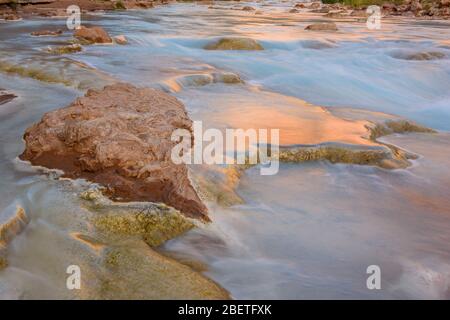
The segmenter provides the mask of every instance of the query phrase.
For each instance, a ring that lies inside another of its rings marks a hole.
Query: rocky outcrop
[[[395,15],[410,16],[438,18],[450,18],[450,0],[405,0],[402,4],[398,5],[394,5],[388,4],[383,5],[383,9],[386,14]]]
[[[105,87],[103,90],[89,90],[84,97],[78,99],[67,107],[44,114],[41,121],[27,129],[24,137],[26,148],[20,158],[29,161],[33,164],[64,171],[64,177],[83,178],[103,185],[106,189],[105,193],[111,198],[120,201],[140,201],[163,202],[179,210],[186,215],[208,221],[207,210],[192,186],[188,177],[188,168],[183,164],[174,164],[171,159],[171,152],[176,142],[171,141],[171,134],[176,129],[184,129],[192,131],[192,124],[182,104],[175,98],[159,90],[145,88],[140,89],[128,84],[121,83]]]
[[[263,46],[255,40],[248,38],[223,38],[219,40],[209,44],[204,47],[207,50],[264,50]]]
[[[305,30],[316,31],[337,31],[338,29],[335,23],[317,23],[309,25],[305,28]]]
[[[0,89],[0,105],[10,102],[12,100],[17,97],[17,96],[12,93],[8,92],[5,90],[1,88]]]
[[[100,27],[91,27],[79,26],[81,27],[74,32],[74,36],[81,41],[86,44],[92,44],[96,43],[103,44],[112,43],[112,40],[108,33],[102,28]]]

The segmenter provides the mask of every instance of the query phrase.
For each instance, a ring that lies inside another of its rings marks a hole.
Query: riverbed
[[[166,243],[158,250],[180,261],[193,261],[203,266],[201,272],[224,288],[236,299],[308,299],[312,298],[365,299],[450,299],[450,133],[450,21],[424,21],[402,18],[384,18],[381,30],[368,30],[365,22],[350,18],[337,21],[339,32],[312,32],[304,30],[305,26],[325,18],[313,13],[292,14],[288,12],[295,2],[269,2],[265,3],[218,3],[213,7],[192,3],[167,5],[148,10],[132,10],[83,16],[83,23],[101,26],[113,36],[123,34],[130,42],[126,45],[86,45],[81,53],[50,57],[43,49],[67,42],[71,37],[70,31],[59,37],[31,37],[30,31],[65,27],[65,19],[34,19],[0,25],[0,60],[40,68],[56,77],[55,84],[0,72],[0,86],[13,92],[19,97],[0,107],[1,135],[0,166],[0,221],[13,216],[17,205],[22,206],[30,218],[29,224],[12,242],[8,250],[8,267],[0,271],[0,298],[74,298],[65,286],[67,264],[85,264],[90,253],[73,239],[73,233],[87,222],[77,199],[77,186],[30,167],[16,159],[23,150],[22,132],[46,112],[67,105],[87,89],[119,81],[129,82],[137,86],[158,88],[174,95],[184,103],[192,120],[202,120],[209,127],[265,127],[282,128],[281,139],[284,144],[333,142],[333,132],[340,134],[344,123],[363,120],[366,112],[390,114],[412,120],[436,130],[435,134],[413,133],[383,137],[381,141],[398,146],[418,156],[407,169],[387,170],[375,167],[321,162],[282,164],[277,175],[263,177],[257,167],[246,170],[235,190],[242,202],[225,207],[211,200],[207,203],[212,221]],[[202,49],[207,43],[226,36],[253,38],[266,49],[259,51],[211,51]],[[378,264],[382,273],[381,290],[368,290],[366,268]],[[242,83],[213,83],[198,81],[215,74],[238,75]],[[418,61],[405,59],[409,54],[425,51],[442,52],[444,59]],[[325,135],[314,127],[319,120],[336,125]],[[355,142],[357,128],[349,126],[352,135],[342,134],[350,142]],[[255,7],[258,13],[239,10],[244,4]],[[347,119],[342,110],[351,110],[352,119]]]

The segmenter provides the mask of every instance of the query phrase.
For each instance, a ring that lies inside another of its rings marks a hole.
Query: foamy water
[[[320,163],[283,165],[276,176],[260,176],[258,168],[248,169],[236,190],[246,204],[224,208],[209,202],[212,223],[169,242],[161,249],[181,258],[204,262],[209,269],[205,273],[238,298],[450,298],[450,204],[449,135],[445,132],[435,136],[417,135],[393,136],[385,139],[421,156],[412,167],[405,170],[386,171],[378,168]],[[170,91],[184,102],[192,118],[217,126],[228,126],[227,110],[236,117],[257,107],[265,106],[286,117],[291,116],[286,110],[297,106],[299,102],[288,102],[294,97],[322,106],[363,108],[400,115],[437,129],[450,130],[450,25],[445,23],[383,20],[383,28],[377,33],[368,31],[362,22],[349,21],[338,23],[340,31],[336,33],[313,33],[302,30],[308,24],[321,18],[316,15],[287,14],[292,3],[274,3],[273,7],[252,3],[262,14],[231,10],[214,10],[202,5],[188,4],[171,5],[146,11],[130,11],[89,17],[87,22],[105,27],[111,35],[123,34],[130,40],[127,46],[89,46],[84,52],[68,56],[107,73],[111,77],[143,86],[158,87]],[[39,119],[44,112],[66,105],[82,92],[76,89],[0,74],[0,86],[18,94],[19,98],[1,108],[0,193],[0,216],[7,216],[11,205],[22,204],[31,219],[29,226],[12,243],[8,253],[9,267],[0,272],[0,297],[19,298],[72,297],[65,289],[65,267],[77,261],[82,264],[86,252],[82,246],[74,245],[71,233],[78,229],[83,216],[75,199],[76,192],[63,183],[17,165],[15,158],[24,150],[21,137],[26,127]],[[0,26],[0,50],[12,60],[36,63],[49,58],[40,50],[68,39],[68,35],[60,38],[32,38],[29,32],[54,26],[64,27],[64,20],[33,20]],[[267,49],[260,52],[236,52],[204,51],[202,46],[222,36],[242,36],[257,39]],[[173,81],[192,75],[207,75],[225,72],[238,74],[245,84],[228,85],[217,83],[199,87],[183,81],[177,91]],[[380,265],[382,272],[382,290],[367,290],[366,285],[366,267],[373,264]],[[404,54],[437,50],[447,55],[444,59],[429,61],[409,61],[401,59]],[[87,80],[85,73],[73,71],[78,82]]]

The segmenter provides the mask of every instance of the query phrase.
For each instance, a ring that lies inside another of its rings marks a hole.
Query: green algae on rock
[[[177,210],[161,203],[116,203],[111,201],[102,195],[100,191],[89,190],[81,194],[81,198],[92,201],[86,206],[98,213],[92,219],[93,225],[101,232],[115,236],[119,235],[124,236],[136,237],[142,239],[149,245],[153,247],[157,247],[167,241],[180,235],[193,228],[194,224]]]
[[[395,133],[410,133],[414,132],[419,133],[436,133],[436,131],[432,129],[423,126],[407,120],[388,120],[381,123],[377,123],[373,126],[369,127],[370,133],[370,139],[374,141],[378,138],[384,136]]]
[[[51,83],[60,83],[69,86],[72,84],[70,81],[56,76],[52,74],[36,68],[32,67],[25,67],[21,65],[15,64],[10,63],[5,61],[0,61],[0,72],[4,72],[8,74],[12,74],[24,77],[30,78],[44,82]]]
[[[369,165],[376,166],[387,169],[402,168],[409,166],[408,157],[403,154],[393,154],[389,148],[382,146],[378,147],[348,146],[333,144],[324,144],[322,145],[307,147],[289,147],[281,148],[279,155],[279,160],[282,162],[301,162],[325,160],[334,163],[340,163],[362,165]]]
[[[5,73],[11,75],[28,78],[47,83],[56,84],[61,84],[69,87],[73,87],[82,90],[97,88],[102,88],[106,85],[115,83],[118,81],[110,75],[103,72],[93,67],[64,55],[52,55],[48,54],[44,55],[35,52],[28,57],[19,59],[8,52],[0,51],[0,73]]]
[[[141,241],[122,245],[112,246],[105,250],[103,260],[105,271],[100,278],[99,290],[94,294],[102,299],[229,299],[230,297],[227,291],[222,288],[213,281],[203,276],[189,267],[177,262],[171,258],[165,257],[150,248]]]
[[[180,262],[161,254],[153,249],[165,241],[175,237],[194,227],[193,223],[178,211],[162,204],[148,203],[116,203],[105,197],[98,188],[91,188],[80,194],[86,209],[90,212],[88,220],[92,222],[94,228],[88,230],[88,234],[77,234],[75,238],[83,243],[88,242],[95,252],[83,266],[85,276],[83,281],[91,285],[82,287],[82,291],[76,293],[80,298],[89,299],[230,299],[229,293],[214,282],[192,268],[191,264]]]
[[[82,49],[81,45],[77,44],[72,44],[64,46],[52,47],[47,49],[47,52],[54,54],[67,54],[81,52],[82,50]]]
[[[248,38],[222,38],[217,41],[206,45],[203,49],[210,50],[264,50],[263,46],[255,40]]]

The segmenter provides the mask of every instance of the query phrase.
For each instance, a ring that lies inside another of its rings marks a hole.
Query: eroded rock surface
[[[163,202],[179,210],[188,216],[207,220],[207,210],[189,181],[187,168],[184,164],[176,165],[171,161],[171,151],[176,142],[172,142],[170,138],[173,131],[178,128],[192,131],[192,124],[182,104],[175,98],[159,90],[145,88],[141,89],[128,84],[121,83],[105,87],[103,90],[89,90],[84,97],[78,99],[67,107],[44,114],[41,121],[27,129],[24,138],[27,146],[20,158],[36,165],[63,170],[66,177],[87,179],[105,186],[110,197],[120,201],[142,201]]]

